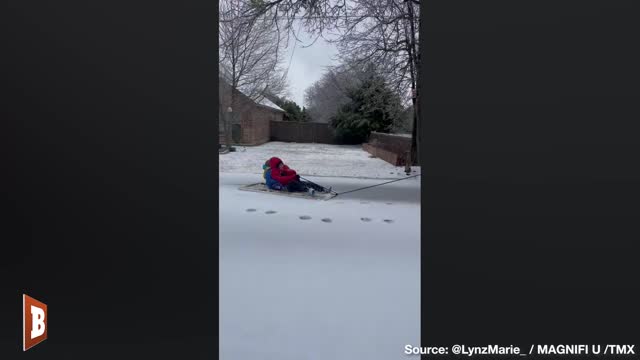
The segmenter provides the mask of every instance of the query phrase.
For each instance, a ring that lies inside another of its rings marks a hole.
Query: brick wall
[[[236,93],[236,98],[237,104],[233,108],[234,117],[233,122],[240,125],[240,127],[232,125],[237,133],[237,137],[232,137],[232,141],[240,145],[258,145],[270,141],[271,135],[271,121],[282,120],[283,113],[277,110],[258,105],[245,96],[240,93]],[[220,105],[226,113],[226,109],[231,105],[231,88],[221,82],[220,87],[221,94],[220,101]],[[224,132],[219,135],[220,143],[224,143]]]
[[[245,114],[242,125],[243,138],[243,143],[254,145],[262,144],[270,141],[271,135],[271,128],[270,123],[278,119],[282,119],[282,113],[278,111],[259,106],[255,106]]]
[[[374,146],[368,143],[362,145],[364,150],[376,157],[381,159],[395,166],[399,166],[404,165],[404,158],[400,157],[399,154]]]
[[[406,164],[407,160],[407,154],[411,148],[411,137],[373,132],[369,135],[369,141],[367,144],[363,144],[363,149],[371,154],[396,166],[402,166]]]
[[[405,153],[410,151],[411,145],[411,137],[404,136],[384,133],[372,132],[369,137],[369,143],[374,146],[382,148],[386,150],[391,151],[397,153]]]

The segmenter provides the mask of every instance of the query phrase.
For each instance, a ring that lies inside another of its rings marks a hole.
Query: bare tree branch
[[[243,16],[252,6],[248,1],[240,0],[220,0],[219,42],[220,64],[220,77],[230,86],[221,88],[220,104],[229,103],[234,110],[233,114],[237,114],[239,104],[238,91],[255,101],[260,101],[264,96],[267,90],[276,93],[286,91],[286,81],[282,80],[282,60],[279,56],[284,44],[281,40],[277,18],[275,22],[263,20],[273,15],[268,11],[263,13],[263,17],[249,17]],[[230,119],[222,113],[227,142],[230,143],[230,123],[235,119]]]
[[[337,37],[329,41],[337,45],[339,52],[339,59],[356,67],[366,64],[374,64],[376,68],[384,77],[386,82],[394,88],[405,102],[413,102],[414,112],[418,112],[415,96],[419,93],[420,88],[417,83],[420,71],[418,24],[420,0],[332,0],[251,0],[251,5],[242,12],[243,17],[257,18],[269,14],[273,15],[272,20],[286,36],[299,40],[293,30],[293,23],[300,22],[309,33],[315,36],[314,42],[321,37],[326,40],[325,35],[330,34]],[[328,98],[322,89],[330,88],[325,79],[320,81],[318,85],[310,88],[305,95],[306,103],[322,103]],[[416,137],[414,125],[414,142]],[[278,26],[281,19],[282,27]]]

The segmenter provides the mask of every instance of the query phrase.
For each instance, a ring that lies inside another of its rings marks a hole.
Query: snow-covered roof
[[[262,100],[261,100],[257,102],[258,104],[283,112],[287,112],[281,108],[271,101],[265,97],[262,97]]]
[[[286,113],[286,111],[278,106],[274,103],[265,97],[261,96],[262,99],[258,101],[253,101],[259,105],[273,109],[281,112]],[[228,86],[229,82],[227,76],[228,76],[228,72],[223,71],[222,65],[221,68],[219,79],[220,81],[224,81]],[[251,99],[251,97],[249,96],[241,90],[237,88],[237,91],[244,95],[248,98]]]

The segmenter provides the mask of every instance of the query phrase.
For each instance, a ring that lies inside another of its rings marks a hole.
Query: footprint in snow
[[[303,215],[305,216],[302,216],[298,217],[302,220],[308,220],[312,218],[309,216]]]

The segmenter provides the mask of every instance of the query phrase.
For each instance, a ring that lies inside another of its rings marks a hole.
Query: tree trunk
[[[225,141],[227,148],[231,148],[231,127],[232,129],[231,121],[232,113],[227,112],[225,118]]]
[[[407,1],[408,13],[410,18],[411,30],[410,35],[411,39],[410,46],[410,54],[412,66],[411,65],[412,75],[412,90],[415,92],[412,95],[412,102],[414,110],[414,114],[412,132],[411,159],[416,162],[416,164],[420,165],[419,151],[419,138],[418,140],[419,133],[418,129],[420,109],[418,101],[420,92],[419,87],[420,73],[419,58],[417,53],[415,35],[414,16],[413,7],[410,1]]]
[[[416,162],[414,163],[419,164],[418,141],[417,137],[418,131],[417,132],[418,124],[418,107],[417,100],[415,97],[412,102],[414,108],[413,121],[412,131],[411,152],[411,160]],[[417,90],[416,92],[416,98],[417,96]]]
[[[233,122],[236,111],[238,110],[236,104],[236,100],[235,87],[231,87],[231,99],[230,106],[232,110],[231,112],[226,112],[227,116],[225,117],[227,125],[225,131],[225,140],[228,147],[231,147],[232,141],[232,134]]]
[[[226,112],[224,108],[224,105],[222,101],[220,101],[219,108],[219,123],[222,123],[223,131],[224,136],[225,134],[225,140],[226,142],[227,125]],[[219,128],[218,138],[220,142],[220,126]],[[228,144],[224,144],[225,146]]]
[[[419,148],[420,142],[419,136],[420,110],[419,100],[420,92],[420,69],[417,65],[416,71],[417,75],[416,88],[416,96],[413,101],[414,107],[414,120],[412,132],[412,147],[416,147],[414,151],[416,157],[414,158],[417,165],[420,166]]]

